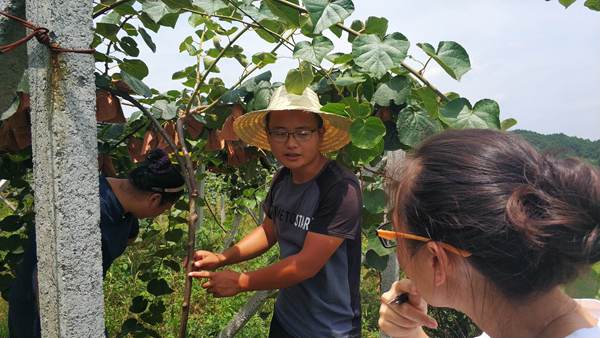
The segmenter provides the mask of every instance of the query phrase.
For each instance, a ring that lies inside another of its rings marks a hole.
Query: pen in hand
[[[407,293],[402,293],[398,295],[393,299],[386,304],[395,304],[399,305],[404,303],[408,301],[409,297],[409,294]]]

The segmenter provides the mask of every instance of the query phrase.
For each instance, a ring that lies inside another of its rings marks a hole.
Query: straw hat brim
[[[268,112],[279,111],[302,111],[316,113],[322,118],[325,131],[321,145],[319,149],[322,153],[332,152],[340,149],[351,141],[348,131],[351,124],[350,120],[342,116],[312,109],[301,108],[301,109],[262,110],[250,112],[239,117],[234,121],[234,131],[244,142],[266,150],[271,150],[266,131],[265,120],[265,116]]]

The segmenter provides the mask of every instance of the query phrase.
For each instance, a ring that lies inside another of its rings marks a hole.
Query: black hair
[[[159,193],[161,196],[161,203],[173,203],[183,194],[183,189],[176,191],[169,191],[169,189],[177,189],[183,187],[185,181],[180,171],[179,166],[172,163],[166,153],[161,149],[154,149],[149,153],[144,161],[137,167],[130,172],[128,180],[133,186],[142,191]]]
[[[583,269],[600,260],[600,173],[597,168],[573,158],[563,159],[540,153],[519,136],[500,131],[472,129],[447,131],[428,139],[408,156],[396,187],[396,199],[394,203],[398,218],[411,232],[453,245],[473,253],[467,260],[499,290],[508,297],[515,299],[542,293],[576,278]],[[421,244],[415,241],[405,241],[413,253]]]
[[[324,123],[323,120],[320,115],[316,113],[312,113],[317,123],[317,129],[319,129],[323,128]],[[265,118],[265,129],[268,131],[270,119],[270,112],[267,112],[264,118]]]

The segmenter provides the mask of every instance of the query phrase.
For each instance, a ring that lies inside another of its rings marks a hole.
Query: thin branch
[[[214,14],[210,14],[193,9],[187,8],[182,8],[183,11],[185,11],[199,15],[207,17],[213,17],[225,20],[235,21],[254,28],[260,28],[259,26],[253,23],[250,23],[243,20],[235,17],[222,15]]]
[[[129,15],[121,22],[118,28],[118,31],[122,29],[125,24],[128,21],[133,17],[133,15]],[[107,48],[106,53],[106,57],[110,59],[109,57],[111,46],[115,43],[111,40],[108,45]],[[109,60],[108,60],[106,61],[105,62],[105,70],[104,74],[107,75],[109,70]]]
[[[430,56],[423,66],[422,69],[419,70],[419,74],[423,74],[427,66],[432,59],[432,57]]]
[[[205,82],[206,78],[212,70],[216,65],[218,61],[222,58],[225,53],[233,44],[238,39],[249,29],[249,26],[246,26],[235,36],[225,48],[223,48],[219,54],[212,63],[205,71],[201,79],[197,82],[192,95],[186,107],[185,112],[189,112],[193,103],[194,98],[197,96],[203,83]]]
[[[93,14],[93,17],[94,19],[103,14],[121,5],[122,4],[132,1],[133,0],[119,0],[121,1],[116,1],[116,2],[97,11],[97,12]]]
[[[408,65],[404,61],[400,61],[400,65],[411,73],[418,80],[425,85],[429,87],[444,101],[448,101],[448,98],[425,78],[419,72]],[[305,14],[309,12],[303,7],[285,0],[273,0],[275,1],[298,10]],[[350,34],[360,37],[361,33],[345,26],[341,23],[336,23],[336,26]]]
[[[205,196],[203,199],[204,203],[211,214],[216,224],[225,232],[227,231],[220,222],[217,218],[216,215],[210,206]]]

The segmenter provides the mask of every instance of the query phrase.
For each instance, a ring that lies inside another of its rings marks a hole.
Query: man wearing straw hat
[[[248,113],[235,120],[234,131],[245,142],[270,151],[283,166],[275,176],[263,207],[266,215],[264,222],[235,245],[220,253],[197,251],[194,257],[194,271],[189,276],[208,279],[202,286],[217,297],[233,296],[242,291],[280,289],[277,299],[270,329],[270,337],[359,337],[361,320],[359,288],[361,251],[360,229],[361,193],[358,181],[352,173],[322,154],[340,149],[350,141],[348,131],[351,121],[343,117],[321,111],[317,95],[307,87],[302,95],[289,94],[283,86],[276,89],[267,110]],[[251,259],[265,252],[275,243],[279,244],[281,258],[278,262],[255,271],[240,273],[231,271],[209,272],[219,267]]]

